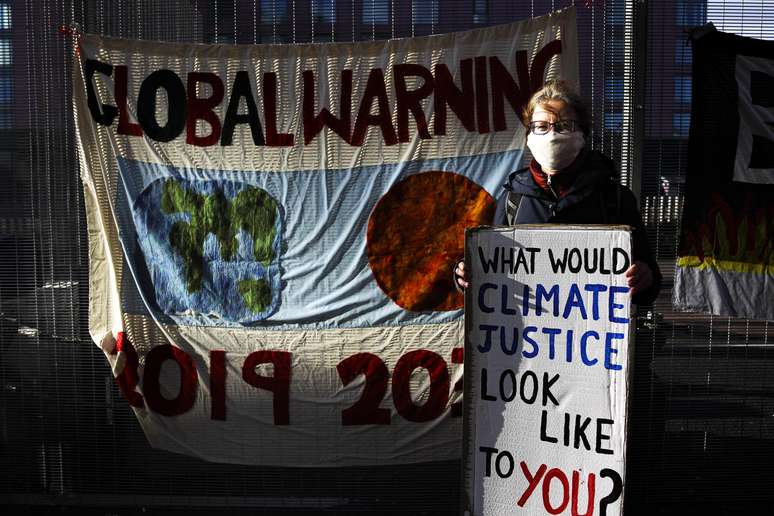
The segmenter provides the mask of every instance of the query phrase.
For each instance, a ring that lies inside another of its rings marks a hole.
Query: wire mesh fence
[[[691,55],[684,30],[711,20],[720,28],[762,38],[774,38],[774,10],[769,2],[721,2],[689,0],[673,2],[602,1],[410,0],[65,0],[0,1],[0,372],[0,494],[9,504],[72,507],[81,515],[87,510],[133,513],[144,507],[155,513],[239,511],[272,514],[294,512],[454,513],[459,505],[461,475],[457,461],[394,467],[300,469],[214,464],[149,448],[132,412],[120,396],[106,361],[88,335],[88,243],[72,121],[71,96],[72,40],[62,27],[118,37],[182,42],[287,43],[370,40],[448,32],[533,17],[576,3],[582,92],[593,108],[592,145],[619,163],[623,181],[639,192],[643,214],[666,281],[656,305],[639,313],[626,513],[672,512],[701,506],[734,515],[769,506],[774,497],[763,478],[774,451],[772,330],[768,322],[678,313],[671,310],[671,288],[682,205],[690,102]]]

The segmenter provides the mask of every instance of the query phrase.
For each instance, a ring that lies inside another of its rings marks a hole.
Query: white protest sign
[[[536,225],[511,228],[477,228],[466,233],[466,259],[471,281],[465,300],[466,327],[464,393],[464,477],[466,492],[463,511],[475,515],[547,514],[588,515],[622,513],[625,463],[627,395],[630,354],[630,297],[624,273],[631,263],[631,236],[627,226],[568,226]]]

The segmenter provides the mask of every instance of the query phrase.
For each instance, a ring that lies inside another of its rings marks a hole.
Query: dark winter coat
[[[632,227],[633,260],[647,263],[653,272],[654,280],[651,287],[634,295],[633,302],[640,305],[652,304],[660,289],[662,276],[649,244],[648,239],[637,205],[637,201],[630,189],[618,183],[615,167],[611,160],[597,151],[584,150],[576,164],[579,168],[575,181],[567,187],[566,193],[559,199],[547,192],[537,184],[528,168],[511,173],[504,187],[507,193],[498,204],[494,221],[495,225],[506,225],[540,223],[573,224],[624,224]]]

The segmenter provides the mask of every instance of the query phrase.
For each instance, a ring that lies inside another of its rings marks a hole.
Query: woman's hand
[[[647,263],[640,261],[635,261],[625,273],[630,289],[632,295],[647,289],[653,284],[654,279],[652,270]]]
[[[460,291],[464,291],[469,285],[469,283],[466,279],[465,270],[465,266],[464,261],[459,261],[456,266],[454,270],[454,279],[455,285]]]

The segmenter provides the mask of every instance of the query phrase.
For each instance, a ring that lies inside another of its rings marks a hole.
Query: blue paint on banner
[[[143,303],[138,305],[136,296],[124,299],[124,310],[135,313],[152,313],[161,320],[184,325],[221,326],[257,325],[261,327],[283,329],[383,326],[442,323],[460,319],[463,310],[415,312],[403,309],[385,295],[374,280],[365,251],[368,220],[377,202],[395,184],[413,174],[436,170],[458,173],[480,185],[496,199],[503,193],[501,186],[508,174],[519,165],[521,149],[495,154],[387,164],[350,169],[271,172],[193,169],[119,159],[120,187],[116,207],[121,241],[133,275],[129,280],[137,285]],[[162,213],[161,206],[162,186],[171,180],[194,193],[211,196],[219,190],[229,203],[248,188],[256,188],[266,192],[278,205],[274,259],[265,265],[253,255],[251,238],[243,231],[237,232],[238,251],[231,261],[220,257],[221,245],[215,235],[209,233],[204,244],[204,280],[200,291],[187,292],[184,259],[169,242],[169,235],[176,222],[190,222],[191,213]],[[270,303],[259,313],[251,311],[239,289],[239,281],[265,281],[271,292]]]

